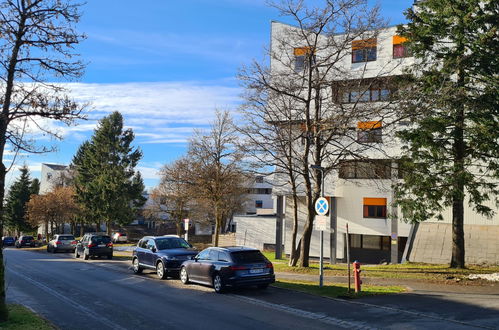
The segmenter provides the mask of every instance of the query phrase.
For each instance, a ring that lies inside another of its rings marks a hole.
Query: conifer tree
[[[73,166],[76,171],[75,180],[76,198],[86,216],[87,221],[99,224],[104,221],[110,234],[112,224],[126,225],[131,222],[136,214],[139,207],[145,203],[145,199],[142,195],[144,185],[140,173],[134,170],[142,156],[141,150],[131,147],[134,137],[132,130],[123,128],[123,117],[119,112],[115,112],[101,120],[91,139],[81,145],[73,160]]]
[[[432,218],[442,219],[442,212],[447,208],[452,209],[452,250],[451,267],[465,268],[464,217],[464,204],[469,204],[478,213],[488,216],[494,215],[493,205],[498,205],[499,159],[499,123],[498,88],[499,48],[497,19],[499,12],[498,1],[484,0],[425,0],[417,3],[415,7],[405,12],[410,23],[399,31],[408,38],[410,47],[416,59],[412,72],[413,85],[406,95],[407,102],[402,103],[401,110],[410,115],[415,124],[400,134],[405,146],[404,182],[397,189],[398,201],[407,220],[419,222]]]
[[[27,205],[26,205],[29,201],[32,194],[38,194],[39,182],[37,179],[31,180],[28,167],[24,165],[20,170],[20,176],[11,186],[6,200],[4,216],[6,227],[12,230],[15,230],[18,235],[23,232],[31,231],[34,229],[25,218]]]

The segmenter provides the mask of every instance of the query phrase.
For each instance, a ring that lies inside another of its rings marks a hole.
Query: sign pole
[[[188,242],[188,237],[189,223],[189,219],[187,218],[188,219],[184,219],[184,225],[185,235],[184,237],[187,242]]]

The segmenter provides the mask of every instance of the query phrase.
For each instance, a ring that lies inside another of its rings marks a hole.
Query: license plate
[[[263,271],[263,269],[261,268],[256,268],[254,269],[250,269],[250,273],[254,274],[255,273],[262,273]]]
[[[99,244],[98,247],[104,247],[107,245],[103,244]]]

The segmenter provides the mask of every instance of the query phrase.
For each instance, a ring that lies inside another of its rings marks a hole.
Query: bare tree
[[[85,65],[75,58],[74,46],[82,40],[83,36],[75,31],[74,26],[80,18],[79,10],[80,4],[69,1],[49,0],[0,0],[0,101],[1,105],[0,124],[0,155],[2,160],[0,164],[0,200],[3,200],[5,189],[5,178],[7,170],[4,159],[5,148],[8,143],[15,151],[22,150],[29,152],[42,152],[50,149],[45,147],[37,148],[29,138],[29,133],[35,130],[57,137],[57,134],[44,126],[44,120],[58,120],[68,124],[81,117],[82,107],[68,97],[66,91],[60,83],[65,80],[80,77]],[[3,274],[3,256],[0,251],[0,321],[6,321],[8,314],[5,304],[5,292]],[[4,210],[0,207],[0,217]]]
[[[204,207],[205,213],[213,215],[215,226],[214,246],[218,246],[218,239],[220,231],[224,228],[229,218],[242,206],[242,197],[246,191],[245,182],[247,182],[246,176],[241,167],[242,153],[235,145],[236,133],[232,120],[228,111],[216,111],[216,118],[207,134],[196,130],[190,141],[188,156],[191,166],[190,174],[191,178],[191,190],[195,203],[196,208]]]
[[[284,173],[290,186],[295,208],[294,215],[294,229],[297,230],[297,206],[300,199],[296,195],[305,196],[307,218],[299,245],[299,252],[296,246],[296,231],[292,235],[292,265],[298,257],[300,266],[308,266],[312,230],[315,215],[314,202],[320,195],[320,188],[324,179],[318,170],[311,171],[309,166],[323,167],[325,176],[336,173],[345,159],[367,159],[367,151],[373,149],[381,150],[375,135],[383,124],[384,136],[397,120],[388,97],[380,93],[390,82],[384,77],[390,75],[397,67],[393,64],[374,68],[367,65],[373,49],[375,54],[377,40],[386,24],[379,16],[379,9],[369,7],[364,0],[332,0],[322,1],[323,7],[308,7],[304,1],[285,0],[271,3],[283,16],[290,18],[295,26],[273,22],[271,46],[267,53],[270,65],[255,62],[241,69],[239,76],[246,90],[246,103],[242,109],[249,124],[242,130],[253,145],[253,154],[259,154],[263,166],[274,165],[277,173]],[[366,58],[353,66],[350,61],[357,56]],[[367,106],[365,101],[378,101]]]
[[[160,172],[161,174],[161,180],[158,186],[151,192],[151,203],[147,205],[144,211],[146,216],[152,217],[158,219],[163,220],[167,213],[176,225],[177,236],[183,233],[182,220],[187,217],[189,213],[189,202],[192,200],[191,195],[191,182],[189,173],[190,163],[186,157],[182,157],[169,164],[164,165]]]

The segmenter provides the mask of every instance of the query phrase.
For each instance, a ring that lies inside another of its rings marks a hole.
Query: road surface
[[[120,261],[74,259],[68,254],[50,254],[22,249],[5,249],[7,296],[9,302],[22,303],[44,316],[61,329],[181,329],[334,329],[338,328],[359,329],[440,329],[499,328],[499,295],[476,295],[476,301],[480,300],[482,305],[473,305],[473,295],[464,301],[455,301],[431,292],[420,294],[406,294],[354,300],[328,299],[276,288],[264,290],[249,289],[234,291],[222,295],[214,293],[211,288],[195,285],[184,286],[177,280],[158,280],[151,272],[141,275],[135,275]]]

